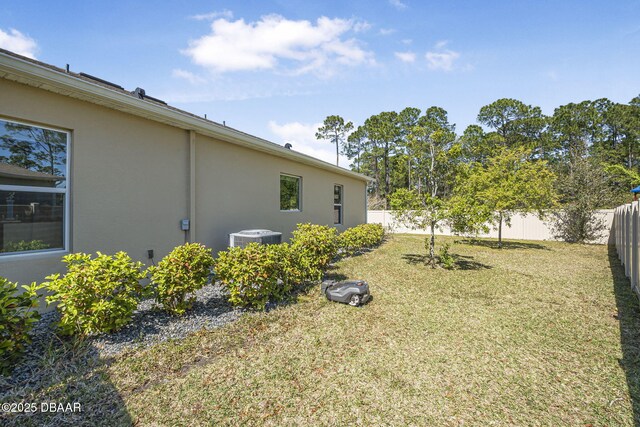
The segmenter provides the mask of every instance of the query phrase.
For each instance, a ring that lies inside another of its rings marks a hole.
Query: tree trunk
[[[499,227],[498,232],[499,230],[498,237],[498,248],[502,248],[502,228],[503,216],[502,212],[499,212]]]
[[[431,196],[435,198],[437,194],[437,190],[435,178],[434,174],[435,166],[435,147],[433,143],[431,143],[429,148],[430,150],[430,156],[431,160],[430,164],[429,177],[431,188]]]
[[[389,203],[390,181],[389,158],[389,146],[388,141],[385,145],[384,158],[385,178],[384,176],[385,182],[385,209],[389,209]]]
[[[379,165],[379,161],[377,156],[375,156],[374,159],[374,167],[375,187],[375,195],[378,200],[380,197],[380,178]]]
[[[335,140],[336,150],[336,166],[339,166],[339,143],[337,135],[336,136]]]
[[[430,242],[429,255],[431,267],[434,268],[436,267],[435,256],[434,252],[435,248],[435,221],[431,221],[430,228],[431,233]]]

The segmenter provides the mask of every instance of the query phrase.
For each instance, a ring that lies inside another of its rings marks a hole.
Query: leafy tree
[[[493,151],[493,147],[485,145],[489,142],[482,127],[478,125],[469,125],[464,131],[459,140],[461,147],[461,160],[466,163],[479,162],[477,163],[485,164],[488,157],[490,157]]]
[[[451,156],[451,149],[455,139],[454,125],[449,124],[446,111],[438,107],[430,107],[421,118],[415,121],[407,137],[409,152],[416,167],[418,189],[399,189],[394,192],[391,198],[391,205],[395,212],[395,219],[414,228],[430,229],[430,239],[428,243],[428,260],[431,265],[435,267],[435,231],[441,222],[447,218],[447,210],[444,195],[447,182],[450,178],[454,169],[451,161],[457,156]],[[420,184],[424,181],[424,191]]]
[[[417,177],[416,181],[418,194],[422,193],[422,184],[424,183],[425,191],[433,197],[443,195],[448,179],[452,174],[454,170],[451,163],[452,158],[449,151],[456,138],[454,125],[449,124],[446,110],[439,107],[430,107],[411,129],[408,138],[409,152],[413,159]]]
[[[367,138],[366,131],[363,126],[358,126],[358,128],[348,136],[347,143],[344,152],[344,154],[350,159],[356,158],[355,164],[356,170],[359,174],[361,171],[361,154],[365,149]]]
[[[576,162],[585,158],[594,142],[600,138],[602,118],[595,104],[590,101],[584,101],[578,104],[572,103],[556,108],[551,119],[550,132],[559,150],[559,162],[565,164],[571,169]]]
[[[385,198],[385,208],[388,208],[391,183],[390,156],[398,149],[397,142],[401,139],[401,134],[398,117],[398,112],[384,112],[370,117],[366,120],[364,125],[370,144],[372,158],[374,162],[375,183],[375,196]],[[382,163],[383,185],[381,186],[380,162]]]
[[[629,169],[621,164],[612,164],[602,163],[600,165],[607,177],[608,189],[608,199],[605,204],[601,205],[600,208],[619,206],[617,205],[628,203],[630,195],[630,189],[634,188],[640,184],[640,174],[633,169]],[[599,163],[593,162],[594,165]]]
[[[481,218],[498,229],[498,246],[502,248],[502,226],[504,222],[509,226],[512,215],[517,212],[537,212],[539,216],[544,216],[543,210],[554,206],[557,200],[557,195],[553,186],[555,176],[547,166],[547,162],[542,160],[534,161],[530,160],[530,151],[523,148],[503,149],[494,156],[488,159],[486,166],[476,164],[469,168],[466,179],[459,181],[455,190],[458,200],[465,199],[469,210],[480,214],[484,213],[487,218]],[[480,222],[478,216],[475,215],[471,217]]]
[[[581,243],[597,240],[606,228],[602,219],[597,213],[597,209],[604,207],[610,199],[610,193],[608,186],[608,178],[606,173],[601,167],[591,160],[587,159],[579,159],[574,164],[568,175],[558,182],[559,189],[564,198],[562,208],[553,213],[553,232],[554,236],[568,242]]]
[[[406,167],[403,167],[404,171],[398,174],[399,182],[404,182],[404,186],[410,189],[413,187],[414,163],[415,155],[412,151],[410,145],[410,137],[413,127],[417,125],[420,118],[421,110],[417,108],[407,107],[400,112],[398,116],[399,133],[400,135],[398,142],[399,148],[398,150],[401,154],[405,163]]]
[[[525,147],[531,150],[532,157],[540,157],[544,156],[546,149],[545,139],[542,137],[547,126],[547,118],[542,113],[540,108],[527,105],[515,99],[503,98],[481,108],[477,118],[478,122],[492,128],[499,137],[492,140],[492,144],[502,147],[512,148],[519,147]]]
[[[602,112],[603,132],[603,138],[596,146],[596,152],[604,162],[625,164],[628,169],[638,169],[638,145],[640,141],[640,106],[633,105],[633,101],[628,104],[613,103],[609,101],[608,108]]]
[[[316,139],[321,139],[328,140],[334,143],[336,147],[336,165],[339,166],[339,152],[341,146],[345,145],[346,137],[353,129],[353,123],[349,121],[346,124],[343,118],[337,115],[331,115],[326,118],[316,134]]]
[[[391,206],[394,211],[394,216],[395,220],[410,227],[415,229],[430,230],[430,237],[425,240],[425,244],[428,254],[428,263],[435,269],[436,263],[434,250],[435,248],[435,231],[441,222],[447,218],[447,211],[444,201],[438,197],[433,197],[428,193],[419,194],[416,190],[398,189],[391,197]]]

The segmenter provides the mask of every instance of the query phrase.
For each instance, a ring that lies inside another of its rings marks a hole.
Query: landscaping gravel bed
[[[128,349],[146,347],[166,340],[183,338],[192,333],[204,329],[209,330],[231,322],[239,318],[244,310],[233,308],[228,302],[228,296],[218,284],[210,284],[195,292],[196,300],[192,309],[180,317],[172,316],[161,310],[154,300],[142,300],[134,314],[131,323],[115,333],[104,334],[89,338],[90,349],[85,353],[88,359],[114,356]],[[8,382],[13,384],[36,381],[39,368],[45,361],[48,347],[56,344],[54,334],[55,324],[59,319],[59,313],[55,310],[44,314],[32,331],[33,342],[29,347],[20,365],[16,367]]]
[[[242,313],[242,309],[234,309],[228,302],[228,297],[219,285],[215,284],[206,286],[196,292],[196,301],[192,309],[188,310],[183,316],[172,316],[161,310],[161,307],[152,300],[148,300],[141,302],[133,317],[132,322],[117,332],[110,334],[105,334],[92,338],[92,344],[97,350],[100,356],[113,356],[129,348],[142,345],[146,347],[153,344],[171,339],[183,338],[192,333],[204,329],[208,330],[221,326],[237,319]]]

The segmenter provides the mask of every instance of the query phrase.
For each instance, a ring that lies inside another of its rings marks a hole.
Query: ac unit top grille
[[[239,232],[230,234],[229,246],[234,247],[243,247],[250,243],[254,242],[262,244],[277,244],[281,243],[282,233],[263,229],[252,229],[248,230],[243,230]]]

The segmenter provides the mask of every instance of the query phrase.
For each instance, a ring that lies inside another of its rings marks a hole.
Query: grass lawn
[[[39,402],[45,400],[82,402],[83,414],[48,415],[50,420],[109,425],[351,425],[640,425],[640,304],[630,290],[614,252],[605,246],[585,246],[543,242],[509,242],[499,251],[492,240],[452,244],[451,251],[459,256],[457,270],[430,269],[422,264],[423,237],[398,234],[371,253],[339,262],[333,274],[368,280],[374,300],[361,309],[324,301],[315,288],[295,303],[266,313],[253,313],[228,326],[98,363],[84,363],[81,353],[89,350],[60,342],[42,362],[52,372],[46,384],[35,384],[13,392],[16,399]],[[30,417],[3,419],[20,425],[39,424],[45,419],[41,413]],[[456,240],[438,237],[439,242]]]

